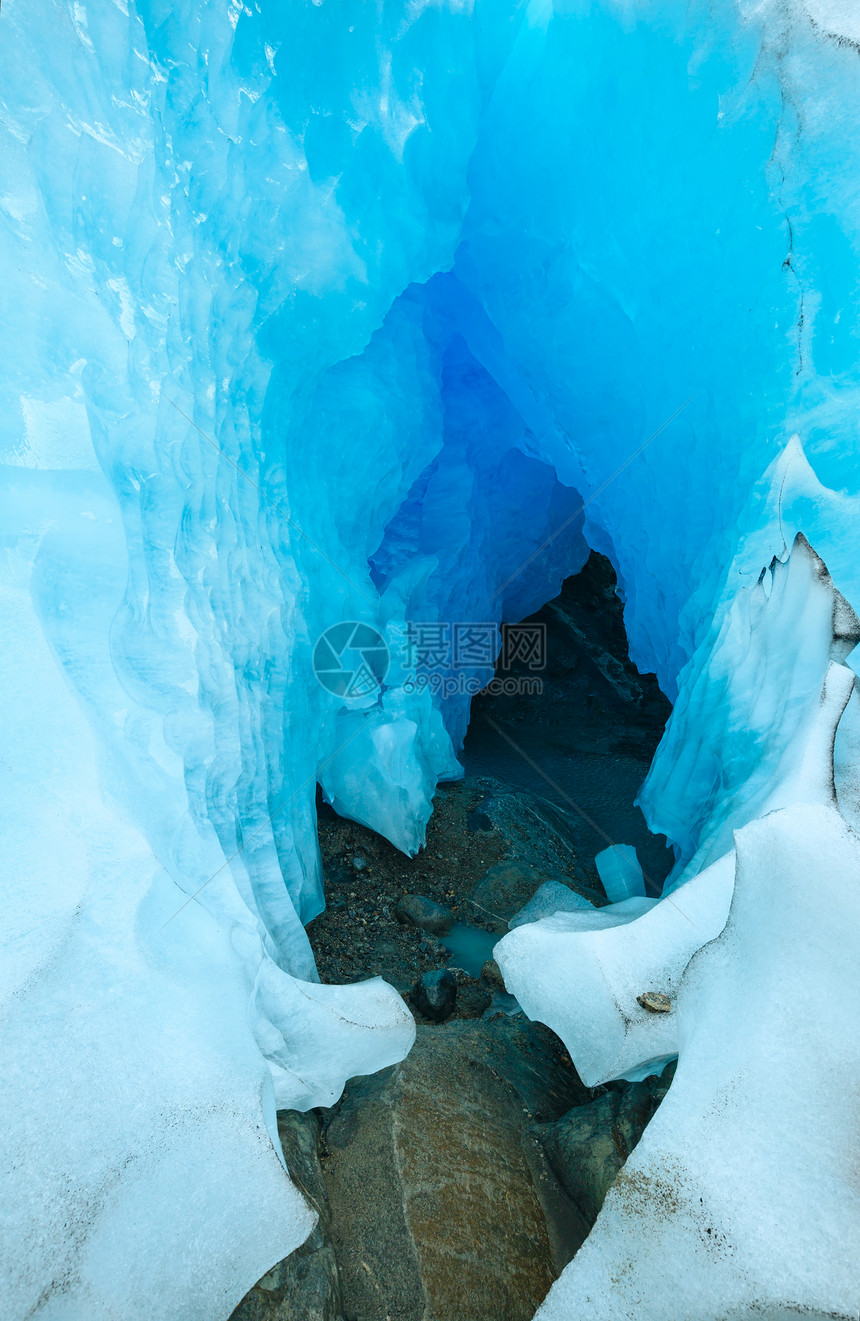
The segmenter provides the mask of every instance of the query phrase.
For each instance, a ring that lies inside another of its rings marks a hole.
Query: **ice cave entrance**
[[[563,581],[561,592],[518,624],[536,644],[506,657],[504,643],[491,681],[471,701],[470,719],[461,754],[464,778],[438,785],[425,846],[410,857],[378,832],[333,811],[319,794],[318,815],[326,885],[327,910],[308,928],[323,981],[381,974],[407,995],[419,971],[448,963],[478,978],[497,941],[543,883],[571,885],[601,902],[622,896],[609,892],[607,863],[626,863],[614,851],[625,850],[641,880],[632,892],[657,897],[674,859],[664,837],[651,834],[635,801],[671,709],[654,676],[640,673],[630,660],[615,572],[606,556],[591,551],[584,566]],[[419,895],[450,908],[455,921],[436,940],[432,922],[423,930],[391,923],[403,893]],[[362,945],[358,953],[348,947],[356,918]],[[553,835],[551,848],[539,840],[541,834]]]
[[[318,816],[328,907],[308,928],[322,981],[344,983],[379,974],[400,991],[416,1015],[416,1042],[402,1066],[348,1084],[343,1099],[324,1121],[322,1175],[331,1212],[328,1228],[348,1316],[421,1315],[425,1291],[434,1315],[453,1315],[464,1278],[434,1266],[441,1255],[459,1261],[475,1254],[493,1265],[464,1287],[480,1290],[488,1317],[530,1318],[549,1284],[582,1245],[617,1167],[617,1157],[595,1172],[610,1132],[622,1152],[632,1147],[669,1086],[672,1067],[649,1070],[648,1081],[612,1082],[593,1114],[593,1095],[579,1080],[562,1040],[539,1021],[530,1021],[504,984],[492,954],[507,931],[553,910],[605,904],[600,859],[614,843],[632,846],[650,897],[659,893],[672,859],[664,840],[649,833],[635,801],[670,709],[653,675],[641,675],[630,661],[620,599],[609,559],[593,551],[556,596],[520,622],[540,644],[506,659],[503,645],[492,682],[474,699],[462,754],[463,778],[438,785],[424,847],[410,858],[380,833],[336,813],[319,797]],[[564,1125],[593,1124],[584,1146],[586,1171],[570,1200],[556,1171],[578,1169],[552,1143],[571,1144]],[[519,1225],[516,1235],[496,1208],[504,1204]],[[293,1130],[281,1116],[286,1144],[296,1141]],[[530,1131],[542,1124],[545,1144]],[[392,1243],[402,1244],[396,1267]]]

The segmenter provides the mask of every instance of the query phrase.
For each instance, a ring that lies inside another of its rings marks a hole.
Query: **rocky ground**
[[[328,907],[308,928],[321,980],[341,983],[380,974],[403,992],[410,989],[419,973],[451,961],[443,941],[407,921],[398,920],[398,906],[405,894],[423,895],[448,909],[457,923],[466,923],[498,936],[543,880],[561,879],[601,902],[600,882],[587,876],[571,849],[574,826],[567,813],[523,790],[513,793],[496,780],[481,776],[438,787],[424,850],[411,860],[366,828],[340,818],[324,804],[320,804],[319,825]]]
[[[328,909],[308,927],[322,981],[348,982],[380,974],[400,990],[416,1015],[417,1041],[406,1061],[371,1078],[354,1079],[332,1111],[278,1116],[288,1167],[318,1212],[320,1223],[304,1247],[265,1276],[234,1313],[232,1321],[526,1321],[585,1237],[618,1170],[668,1087],[669,1078],[586,1089],[555,1034],[525,1018],[503,993],[495,964],[483,961],[512,918],[545,880],[554,880],[604,903],[592,858],[607,839],[637,844],[653,890],[658,890],[670,862],[662,842],[649,837],[632,799],[653,754],[668,708],[651,676],[640,677],[627,658],[620,608],[607,562],[593,555],[587,567],[539,617],[548,625],[548,659],[543,695],[476,700],[463,781],[439,788],[423,852],[409,860],[381,838],[319,805],[320,836]]]
[[[383,838],[354,823],[339,818],[329,807],[320,803],[319,826],[328,907],[309,927],[309,932],[322,982],[348,982],[379,974],[403,992],[410,988],[421,971],[439,966],[444,957],[434,936],[396,918],[397,905],[404,893],[422,894],[448,907],[458,920],[484,925],[486,918],[468,899],[487,870],[504,857],[506,842],[497,832],[482,827],[486,820],[480,811],[490,782],[471,781],[438,788],[424,850],[414,859],[407,858]]]

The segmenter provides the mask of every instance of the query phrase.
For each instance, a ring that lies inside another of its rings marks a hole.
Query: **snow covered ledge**
[[[663,743],[677,747],[676,723],[679,713],[696,771],[704,744],[711,762],[737,762],[739,742],[768,715],[768,761],[746,754],[754,770],[737,794],[711,805],[707,826],[694,858],[661,902],[636,898],[595,910],[561,912],[517,927],[497,947],[496,956],[509,988],[530,1016],[546,1022],[563,1038],[585,1083],[592,1086],[610,1079],[645,1077],[677,1054],[679,1038],[674,998],[692,954],[719,934],[727,919],[734,881],[735,861],[727,829],[794,803],[837,804],[834,770],[835,736],[854,689],[855,673],[839,662],[856,642],[860,629],[854,610],[836,589],[824,563],[800,534],[788,559],[770,565],[770,591],[764,592],[764,573],[755,586],[737,597],[713,648],[702,664],[703,694],[695,708],[699,721],[692,725],[683,706],[674,714]],[[667,994],[673,1006],[669,1013],[653,1014],[637,998],[648,990]],[[703,680],[729,676],[715,696]]]
[[[636,1317],[638,1321],[713,1321],[713,1317],[856,1318],[858,1293],[856,1244],[860,1239],[860,1199],[855,1174],[860,1158],[860,1128],[853,1100],[860,1068],[860,985],[855,967],[860,925],[860,841],[833,807],[795,804],[750,824],[736,835],[737,866],[731,908],[724,932],[693,957],[678,995],[679,1065],[670,1092],[616,1181],[590,1236],[538,1312],[539,1321],[604,1320]]]

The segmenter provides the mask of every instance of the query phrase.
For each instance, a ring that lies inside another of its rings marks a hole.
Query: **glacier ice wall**
[[[527,1012],[558,1031],[586,1084],[647,1076],[679,1057],[671,1092],[613,1186],[590,1236],[538,1312],[539,1318],[598,1317],[828,1316],[850,1318],[859,1286],[854,1244],[860,1231],[860,1204],[852,1173],[858,1153],[852,1100],[860,1063],[851,1022],[860,1005],[854,957],[860,926],[857,886],[860,838],[848,823],[856,797],[855,672],[846,664],[860,640],[860,622],[802,533],[785,562],[776,559],[753,586],[738,593],[690,691],[682,690],[654,776],[669,767],[666,796],[689,790],[688,803],[703,803],[715,765],[722,769],[722,791],[713,791],[698,849],[661,899],[625,898],[600,909],[556,912],[516,927],[495,948],[505,982]],[[846,727],[853,756],[836,758],[839,733]],[[664,997],[658,1013],[645,992]]]
[[[643,798],[649,817],[696,867],[767,801],[767,780],[747,774],[769,748],[776,763],[801,725],[826,658],[819,640],[802,649],[777,743],[740,686],[715,683],[708,666],[750,602],[771,590],[759,574],[803,532],[846,601],[857,603],[857,46],[856,20],[838,0],[724,5],[577,0],[428,4],[7,0],[0,15],[0,234],[4,665],[5,994],[9,1008],[4,1109],[13,1194],[2,1200],[7,1315],[221,1315],[309,1226],[270,1141],[274,1106],[330,1102],[348,1076],[402,1056],[413,1029],[396,997],[382,986],[320,988],[303,926],[323,905],[314,805],[316,789],[411,852],[420,847],[436,780],[456,775],[469,695],[407,692],[395,645],[406,620],[499,622],[527,615],[597,546],[617,565],[633,654],[680,701]],[[388,636],[395,661],[384,694],[343,704],[314,681],[310,656],[321,630],[358,618]],[[852,697],[836,738],[836,790],[843,813],[854,819],[858,698]],[[140,1227],[134,1267],[116,1232],[122,1222]],[[791,665],[756,669],[772,692]]]

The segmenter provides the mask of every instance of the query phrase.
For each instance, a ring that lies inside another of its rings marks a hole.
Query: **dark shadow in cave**
[[[576,858],[590,885],[598,881],[593,857],[611,843],[634,844],[645,876],[647,895],[658,895],[674,860],[664,836],[651,834],[635,801],[672,708],[653,674],[641,675],[631,661],[614,571],[607,557],[593,551],[580,573],[566,580],[560,595],[524,622],[545,626],[545,666],[536,670],[521,661],[497,670],[497,687],[504,687],[506,679],[540,679],[540,692],[492,694],[486,690],[473,700],[470,724],[461,758],[468,776],[490,776],[514,788],[537,794],[566,809],[573,819]]]

